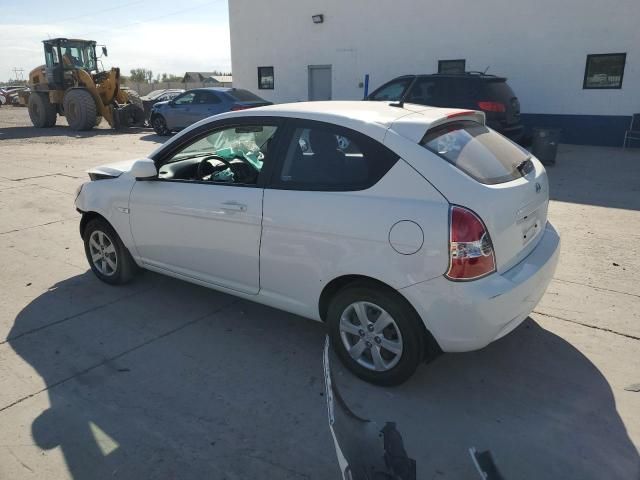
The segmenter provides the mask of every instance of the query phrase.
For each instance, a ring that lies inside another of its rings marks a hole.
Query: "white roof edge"
[[[323,102],[303,102],[279,104],[220,114],[200,121],[188,127],[155,150],[151,155],[195,128],[210,122],[231,118],[238,118],[250,116],[280,116],[328,122],[358,131],[383,143],[387,130],[392,130],[406,138],[419,143],[427,130],[436,125],[459,119],[468,119],[485,124],[484,113],[469,110],[435,107],[406,103],[402,107],[393,105],[396,102],[356,101],[325,101]]]

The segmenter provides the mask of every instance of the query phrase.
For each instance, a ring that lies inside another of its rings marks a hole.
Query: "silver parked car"
[[[158,135],[168,135],[173,131],[182,129],[205,118],[222,113],[269,105],[271,103],[244,89],[210,87],[189,90],[167,102],[158,102],[151,108],[150,123]]]

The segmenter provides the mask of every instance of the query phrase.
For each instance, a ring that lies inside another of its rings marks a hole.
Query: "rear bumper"
[[[535,249],[522,261],[508,271],[501,274],[496,273],[475,281],[467,282],[453,282],[441,277],[404,288],[399,291],[411,302],[438,343],[443,351],[456,352],[475,350],[483,347],[507,334],[518,326],[533,310],[543,295],[555,272],[560,250],[560,237],[552,225],[547,223],[544,234]]]

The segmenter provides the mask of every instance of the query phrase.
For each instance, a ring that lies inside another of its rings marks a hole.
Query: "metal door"
[[[308,85],[309,101],[313,101],[332,100],[332,69],[331,65],[320,65],[314,66],[310,65],[308,68]]]

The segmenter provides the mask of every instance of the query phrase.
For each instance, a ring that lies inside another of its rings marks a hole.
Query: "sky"
[[[125,76],[134,68],[146,68],[152,70],[154,75],[165,73],[180,75],[187,71],[231,70],[227,0],[113,0],[109,2],[89,2],[77,0],[25,0],[21,2],[11,2],[0,9],[0,81],[15,78],[13,68],[23,68],[25,80],[30,70],[44,63],[42,39],[61,37],[91,39],[108,46],[108,57],[101,59],[105,68],[119,66]]]

